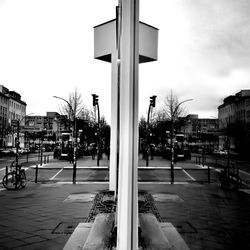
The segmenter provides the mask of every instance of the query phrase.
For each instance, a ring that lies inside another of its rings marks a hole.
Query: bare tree
[[[162,115],[166,117],[168,119],[173,121],[174,123],[178,118],[179,117],[184,116],[186,113],[186,111],[184,107],[183,107],[179,105],[183,102],[179,102],[179,101],[178,97],[174,94],[172,90],[171,90],[170,94],[166,96],[163,108],[162,109],[163,113]]]
[[[82,103],[82,98],[81,94],[77,91],[77,88],[75,88],[75,91],[70,93],[68,99],[66,103],[62,103],[62,105],[60,109],[60,111],[62,114],[66,114],[69,118],[69,120],[74,120],[74,117],[79,117],[84,109],[84,105]]]
[[[171,182],[173,185],[174,181],[174,144],[173,140],[174,134],[174,127],[176,121],[177,123],[179,116],[184,116],[185,112],[186,114],[185,109],[180,105],[188,101],[190,101],[193,99],[188,99],[181,102],[179,102],[178,97],[175,95],[174,94],[172,90],[168,96],[166,96],[165,103],[163,110],[166,115],[170,121],[171,123],[170,135],[171,147]]]

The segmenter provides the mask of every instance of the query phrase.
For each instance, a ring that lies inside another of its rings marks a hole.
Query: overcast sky
[[[76,88],[82,95],[85,106],[92,107],[92,92],[99,95],[101,113],[110,121],[110,106],[111,64],[94,59],[93,28],[94,26],[115,18],[115,8],[118,0],[0,0],[0,83],[10,89],[20,93],[23,99],[27,104],[27,114],[45,115],[47,111],[59,111],[60,100],[52,98],[53,94],[65,98]],[[180,101],[192,98],[192,102],[186,103],[187,113],[197,113],[201,117],[217,116],[217,107],[227,95],[234,94],[242,89],[250,89],[250,0],[140,0],[140,20],[159,29],[158,61],[139,65],[140,96],[139,100],[140,114],[146,115],[149,102],[149,97],[153,94],[157,95],[157,107],[161,106],[165,97],[171,89],[178,96]]]

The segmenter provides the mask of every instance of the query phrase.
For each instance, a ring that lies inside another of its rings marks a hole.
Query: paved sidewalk
[[[95,193],[101,190],[109,187],[106,185],[75,185],[71,184],[67,185],[51,184],[40,184],[28,183],[28,186],[24,189],[17,191],[0,191],[0,250],[18,249],[22,250],[31,249],[49,249],[53,250],[62,249],[70,236],[70,234],[66,234],[57,227],[60,223],[67,228],[66,232],[72,232],[75,226],[79,223],[85,221],[89,214],[92,202],[63,202],[70,194],[89,193]]]
[[[163,222],[170,222],[174,225],[185,241],[191,250],[197,250],[204,249],[211,250],[218,249],[222,250],[227,249],[237,250],[246,249],[250,249],[250,194],[241,191],[231,190],[222,190],[218,185],[212,184],[200,185],[202,184],[188,184],[184,185],[142,185],[139,187],[151,193],[155,199],[155,204],[159,212]]]
[[[140,190],[145,190],[152,194],[155,200],[155,205],[159,212],[162,222],[169,222],[174,225],[191,250],[197,250],[201,249],[210,250],[218,249],[222,250],[227,249],[250,249],[250,195],[245,192],[233,190],[223,190],[216,184],[203,184],[191,183],[183,185],[171,185],[155,183],[155,184],[142,183],[138,185]],[[58,250],[63,248],[77,224],[86,221],[93,203],[92,199],[82,200],[76,199],[69,202],[65,202],[69,195],[90,194],[94,194],[100,191],[108,188],[108,184],[78,184],[40,183],[28,182],[27,188],[16,191],[10,191],[4,190],[0,185],[0,250],[20,249],[24,250],[28,249],[35,250],[45,249]],[[86,166],[94,162],[90,159],[81,163]],[[60,164],[58,163],[51,163],[50,167]],[[165,164],[162,160],[161,164]]]

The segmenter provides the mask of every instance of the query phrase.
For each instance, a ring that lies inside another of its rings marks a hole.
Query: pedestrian
[[[95,144],[92,144],[91,146],[91,150],[92,160],[95,160]]]
[[[68,156],[69,163],[73,163],[73,150],[74,150],[72,146],[73,145],[69,145]]]

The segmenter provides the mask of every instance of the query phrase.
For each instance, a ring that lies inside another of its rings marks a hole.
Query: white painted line
[[[159,185],[164,184],[171,184],[171,182],[138,182],[138,184],[148,184],[146,185],[151,184],[155,184]],[[172,184],[190,184],[187,182],[175,182]]]
[[[182,171],[193,181],[196,181],[196,179],[191,176],[188,172],[183,169]]]
[[[207,169],[209,167],[206,165],[195,165],[198,167],[202,169]]]
[[[185,185],[190,183],[187,182],[175,182],[172,184],[170,183],[172,182],[140,182],[139,180],[138,184],[148,185],[150,184],[161,185],[165,184],[164,185]],[[76,184],[109,184],[109,182],[107,181],[80,181],[76,182]],[[51,184],[41,184],[44,185],[63,185],[72,184],[72,181],[68,181],[67,183],[67,181],[63,182],[62,181],[58,181],[58,182]]]
[[[101,181],[97,182],[99,181],[81,181],[83,182],[80,181],[75,183],[78,184],[109,184],[109,182]],[[56,184],[72,184],[72,180],[71,182],[56,182]]]
[[[90,167],[86,166],[80,167],[77,166],[77,169],[107,169],[110,167],[104,166],[100,167],[96,166],[88,166]],[[70,166],[66,166],[68,167],[64,167],[64,169],[71,169],[74,167]]]
[[[50,180],[52,180],[59,174],[63,171],[63,168],[57,172],[54,176],[49,179]]]
[[[30,168],[36,168],[36,165],[38,165],[38,168],[43,168],[47,165],[49,164],[45,164],[39,165],[41,164],[37,164],[35,165],[30,166]]]
[[[239,191],[244,192],[248,194],[250,194],[250,190],[248,189],[239,189]]]
[[[1,168],[0,171],[2,171],[6,169],[7,168]]]
[[[240,171],[242,173],[250,176],[250,173],[239,169],[239,173]]]
[[[0,192],[1,191],[7,190],[4,188],[0,188]]]
[[[219,172],[220,174],[221,170],[216,168],[217,169],[211,168],[213,169],[217,172]]]
[[[138,169],[164,169],[168,170],[172,168],[170,167],[151,167],[153,166],[147,167],[143,166],[139,166]],[[181,167],[174,167],[174,170],[180,170],[183,168]]]

